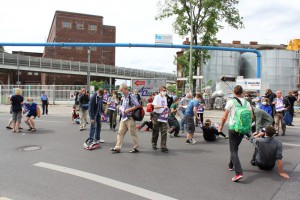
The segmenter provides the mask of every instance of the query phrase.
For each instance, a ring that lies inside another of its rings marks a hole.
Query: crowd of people
[[[293,126],[294,104],[298,99],[298,92],[291,91],[288,96],[283,97],[281,91],[278,91],[274,94],[271,89],[267,90],[263,97],[258,92],[254,98],[249,92],[244,92],[242,87],[238,85],[234,88],[234,98],[228,99],[225,107],[225,111],[220,124],[209,119],[204,119],[204,113],[206,109],[206,103],[203,97],[199,92],[193,95],[188,91],[182,98],[174,97],[168,95],[166,86],[160,87],[158,92],[151,94],[148,100],[147,109],[150,114],[150,119],[143,122],[138,127],[133,117],[134,113],[142,106],[142,99],[137,90],[131,92],[126,84],[122,84],[118,91],[109,92],[108,90],[100,89],[91,96],[84,88],[75,93],[75,101],[71,117],[73,123],[79,122],[79,131],[85,131],[89,123],[89,137],[84,144],[85,148],[90,150],[94,147],[99,147],[101,143],[105,142],[101,136],[101,125],[104,121],[108,123],[112,132],[118,132],[115,146],[110,149],[113,153],[120,153],[125,135],[129,131],[133,141],[133,146],[129,153],[140,153],[138,140],[137,131],[141,131],[144,126],[148,126],[144,131],[151,131],[152,135],[151,144],[154,151],[159,149],[166,154],[169,150],[167,146],[167,136],[169,132],[171,137],[179,137],[186,132],[185,144],[192,145],[197,143],[194,137],[194,134],[197,127],[202,130],[204,140],[210,142],[216,141],[219,136],[229,140],[230,156],[228,167],[229,171],[235,171],[235,175],[232,179],[233,182],[239,181],[243,176],[243,170],[238,155],[239,146],[243,138],[247,138],[255,147],[254,155],[251,160],[251,164],[258,167],[263,170],[271,170],[277,161],[278,171],[279,175],[285,178],[290,178],[283,170],[282,153],[282,142],[273,136],[280,136],[280,126],[282,130],[281,135],[286,136],[286,126]],[[15,94],[10,97],[12,117],[7,127],[15,132],[21,132],[21,123],[22,115],[26,114],[25,122],[28,126],[28,131],[35,132],[36,128],[34,119],[41,116],[41,112],[39,106],[29,97],[25,103],[20,89],[16,89]],[[41,99],[43,114],[48,114],[48,96],[43,92],[40,97]],[[224,124],[229,117],[229,129],[228,134],[223,133]],[[288,122],[285,115],[289,115],[289,120]],[[158,145],[159,134],[160,136],[160,144]],[[121,117],[117,120],[118,113]],[[88,115],[90,120],[88,123]],[[118,124],[118,131],[116,129]]]

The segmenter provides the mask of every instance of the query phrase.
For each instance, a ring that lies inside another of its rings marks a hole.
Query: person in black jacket
[[[103,112],[103,89],[99,89],[91,98],[89,102],[89,115],[91,122],[90,120],[91,125],[90,129],[90,133],[89,137],[94,139],[98,142],[96,143],[101,143],[106,142],[100,138],[101,124],[101,116]]]
[[[291,123],[293,122],[294,112],[294,104],[297,100],[297,98],[298,92],[296,92],[290,91],[288,96],[286,97],[289,101],[290,103],[290,107],[289,111],[291,115],[292,119],[292,121],[289,125],[288,123],[287,126],[295,126]]]

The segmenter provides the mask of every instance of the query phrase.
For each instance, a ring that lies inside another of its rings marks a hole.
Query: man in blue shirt
[[[43,114],[42,112],[43,116],[45,113],[45,111],[48,116],[48,98],[46,94],[45,95],[45,91],[42,91],[41,99],[42,103]]]
[[[200,120],[200,118],[197,114],[197,109],[199,105],[199,101],[201,100],[201,94],[199,93],[197,93],[195,99],[194,99],[188,103],[187,107],[185,111],[185,120],[187,128],[187,137],[186,144],[195,144],[196,142],[193,138],[194,133],[195,131],[195,127],[194,118],[196,115],[197,120]]]

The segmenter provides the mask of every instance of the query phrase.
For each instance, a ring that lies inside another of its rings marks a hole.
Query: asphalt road
[[[277,175],[277,168],[269,172],[261,171],[249,163],[254,149],[250,141],[244,140],[240,146],[239,155],[244,172],[244,178],[238,183],[230,182],[235,173],[228,171],[227,165],[229,160],[229,149],[228,140],[222,138],[213,143],[204,142],[199,128],[194,138],[198,141],[195,145],[186,145],[184,136],[177,138],[168,138],[169,153],[163,153],[159,151],[153,151],[151,147],[151,132],[139,132],[140,153],[134,154],[129,153],[132,143],[130,135],[126,135],[121,154],[112,154],[109,149],[115,145],[117,133],[111,132],[107,124],[103,124],[101,136],[106,141],[99,150],[89,151],[83,149],[82,144],[88,136],[88,129],[80,133],[79,125],[71,124],[70,117],[49,115],[37,120],[37,133],[30,133],[26,131],[22,133],[13,133],[5,128],[10,115],[5,113],[0,113],[0,198],[5,197],[16,200],[67,199],[126,199],[130,200],[141,199],[203,199],[207,200],[228,199],[259,200],[278,199],[300,199],[300,153],[300,135],[299,131],[300,119],[296,119],[295,127],[288,127],[287,136],[278,138],[284,142],[284,168],[291,178],[287,181]],[[24,151],[23,148],[33,145],[41,146],[41,150],[31,151]],[[25,123],[21,124],[25,128]]]

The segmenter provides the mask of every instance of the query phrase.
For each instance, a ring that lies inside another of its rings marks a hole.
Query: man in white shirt
[[[154,107],[152,122],[153,122],[152,139],[152,146],[153,150],[157,150],[157,143],[159,134],[159,130],[161,133],[161,151],[164,152],[168,152],[167,145],[166,147],[167,137],[167,131],[168,125],[167,127],[168,110],[166,94],[167,94],[167,90],[165,86],[161,86],[163,87],[160,87],[160,93],[157,95],[155,97],[152,104]]]
[[[250,103],[243,98],[242,99],[243,89],[240,85],[238,85],[234,87],[234,99],[230,99],[226,104],[225,109],[224,116],[223,116],[221,124],[219,128],[219,132],[221,132],[229,114],[230,114],[229,129],[229,137],[230,155],[229,170],[231,171],[235,170],[236,175],[232,178],[232,182],[236,182],[243,178],[243,173],[241,164],[238,155],[238,148],[245,134],[241,134],[235,131],[234,126],[236,121],[235,116],[236,118],[236,108],[237,104],[243,105],[247,104],[247,107],[252,114],[252,109]]]

